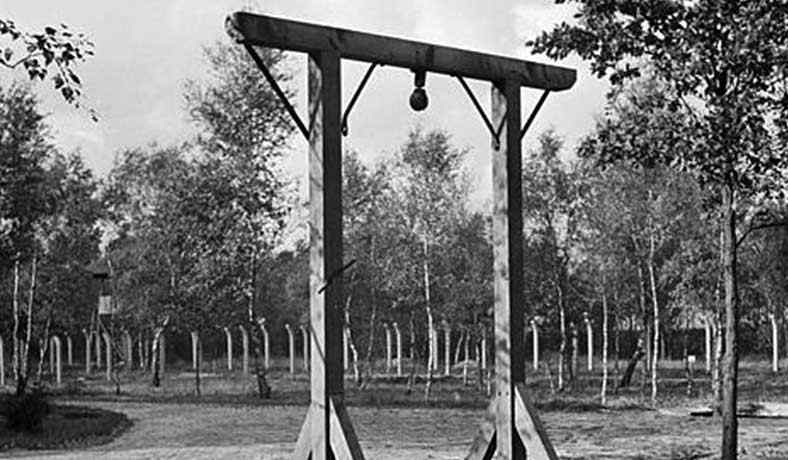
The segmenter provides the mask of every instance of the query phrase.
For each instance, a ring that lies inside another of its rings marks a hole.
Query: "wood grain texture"
[[[226,25],[227,33],[237,41],[253,45],[311,53],[325,51],[337,52],[341,58],[401,67],[496,82],[511,80],[522,86],[555,91],[568,90],[576,81],[576,70],[549,65],[449,47],[307,23],[241,12],[237,12],[227,17]]]

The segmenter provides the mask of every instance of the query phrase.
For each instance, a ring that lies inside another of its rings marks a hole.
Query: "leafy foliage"
[[[82,81],[75,71],[75,66],[93,55],[94,44],[83,34],[73,32],[64,24],[45,27],[42,33],[33,33],[21,30],[14,21],[9,19],[0,19],[0,36],[9,42],[0,55],[0,65],[10,69],[23,67],[31,81],[50,79],[55,90],[69,103],[79,108],[82,95]],[[89,115],[96,121],[97,117],[96,112],[89,108]]]

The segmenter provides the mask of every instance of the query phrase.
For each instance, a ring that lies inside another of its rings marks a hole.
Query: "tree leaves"
[[[59,92],[65,101],[77,107],[81,105],[82,88],[80,79],[73,70],[75,66],[85,61],[94,54],[94,44],[83,34],[75,34],[69,31],[66,25],[46,26],[43,33],[33,33],[21,31],[12,20],[0,19],[0,36],[10,37],[13,47],[6,47],[0,57],[0,65],[12,69],[23,66],[30,80],[45,80],[49,75],[55,90]],[[92,119],[97,120],[95,110],[88,108],[88,112]]]
[[[785,157],[785,142],[775,150],[768,140],[773,133],[769,128],[772,119],[785,118],[776,111],[769,94],[776,76],[786,74],[778,62],[785,57],[788,47],[788,38],[783,32],[788,19],[788,12],[780,0],[767,0],[739,3],[703,0],[696,2],[679,2],[667,1],[649,2],[581,1],[576,25],[562,24],[527,43],[536,51],[557,59],[565,57],[573,51],[590,62],[595,75],[609,77],[614,85],[621,85],[638,77],[647,68],[652,80],[663,82],[662,94],[654,94],[650,102],[661,99],[659,110],[676,110],[687,96],[697,98],[704,113],[691,122],[681,119],[674,127],[688,126],[692,132],[677,132],[672,145],[657,146],[649,156],[636,149],[622,150],[603,161],[612,161],[625,156],[642,162],[647,166],[656,161],[693,171],[706,181],[721,181],[728,170],[725,165],[736,164],[734,181],[746,192],[761,181],[758,177],[776,167],[785,168],[787,164],[776,159]],[[692,145],[679,145],[680,138],[689,134]],[[600,142],[616,141],[601,135]]]

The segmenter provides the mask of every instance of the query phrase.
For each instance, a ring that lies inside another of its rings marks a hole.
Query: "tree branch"
[[[10,64],[4,60],[0,60],[0,64],[9,69],[14,69],[25,62],[31,59],[42,55],[42,52],[34,52],[36,53],[31,53],[20,59],[14,63]]]
[[[749,234],[755,231],[768,228],[784,227],[788,227],[788,219],[784,220],[764,223],[756,225],[751,225],[741,236],[736,242],[736,249],[744,241]]]

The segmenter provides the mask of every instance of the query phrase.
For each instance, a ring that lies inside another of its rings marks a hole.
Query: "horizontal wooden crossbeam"
[[[309,53],[329,51],[338,53],[341,58],[419,70],[495,82],[510,80],[517,82],[520,86],[553,91],[567,90],[576,82],[576,71],[562,67],[408,40],[277,18],[241,12],[236,12],[227,18],[226,25],[228,33],[240,43]]]

